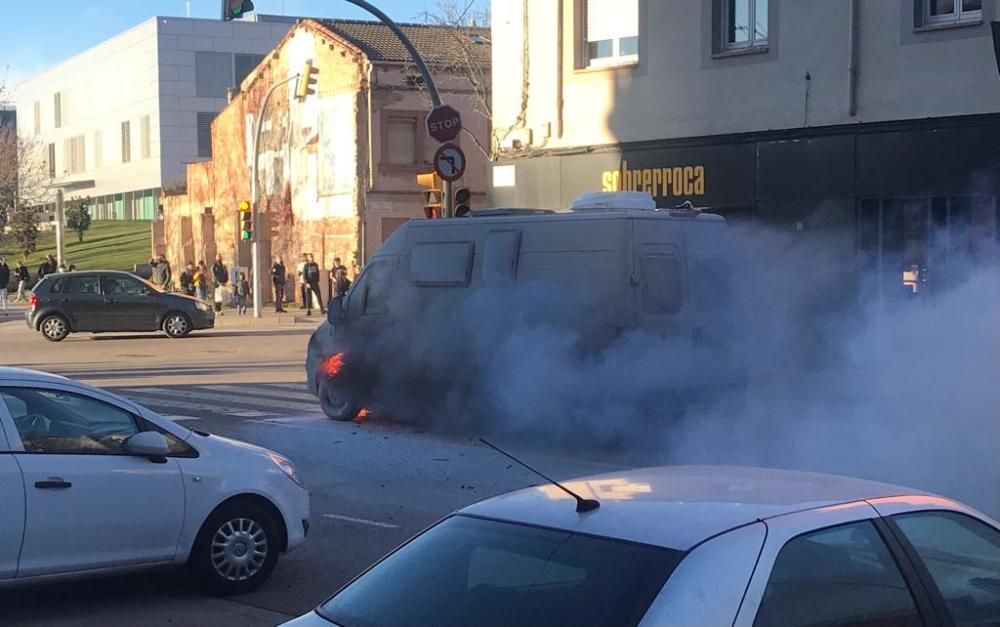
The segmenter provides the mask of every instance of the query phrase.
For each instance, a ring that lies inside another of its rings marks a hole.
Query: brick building
[[[260,150],[261,219],[259,233],[263,266],[269,268],[274,257],[282,256],[291,276],[301,252],[313,252],[323,269],[331,268],[336,256],[358,272],[364,261],[403,221],[423,215],[423,197],[415,175],[430,171],[435,144],[427,137],[422,123],[431,103],[404,48],[387,27],[377,23],[340,20],[304,20],[298,23],[242,84],[212,125],[212,161],[188,165],[186,190],[181,195],[165,195],[162,221],[154,226],[155,252],[164,252],[176,269],[188,261],[210,260],[219,252],[229,264],[247,268],[250,264],[250,245],[239,241],[239,201],[250,198],[250,173],[254,123],[265,94],[276,82],[300,72],[308,60],[319,70],[316,94],[301,101],[295,98],[295,81],[277,90],[268,108]],[[491,54],[485,30],[419,25],[402,26],[431,68],[443,100],[461,110],[467,131],[459,139],[471,162],[460,184],[485,198],[487,158],[476,144],[491,145],[489,121],[480,105],[489,95],[475,91],[467,69],[470,61],[488,69]],[[296,278],[289,277],[289,297]]]

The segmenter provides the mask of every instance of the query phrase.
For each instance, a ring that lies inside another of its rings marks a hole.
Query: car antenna
[[[594,499],[586,499],[575,493],[560,483],[533,468],[524,462],[496,446],[483,438],[478,439],[484,444],[522,466],[568,494],[576,500],[576,511],[579,513],[586,513],[600,508],[600,502]]]

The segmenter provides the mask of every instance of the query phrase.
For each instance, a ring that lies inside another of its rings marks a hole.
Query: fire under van
[[[490,377],[483,359],[510,332],[562,332],[579,344],[581,353],[602,350],[630,333],[642,332],[652,338],[676,338],[690,345],[718,347],[719,360],[732,358],[725,347],[734,330],[726,220],[688,205],[673,209],[658,209],[650,195],[630,192],[586,194],[564,211],[505,209],[481,210],[463,218],[410,221],[397,229],[373,256],[346,296],[331,301],[329,317],[311,337],[306,368],[310,387],[330,419],[353,420],[363,407],[380,407],[379,390],[390,384],[397,400],[401,386],[413,384],[414,398],[436,393],[446,395],[471,377]],[[715,379],[726,369],[717,364],[710,367]]]

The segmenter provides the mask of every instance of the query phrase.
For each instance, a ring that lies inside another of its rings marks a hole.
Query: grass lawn
[[[78,242],[76,232],[66,229],[66,265],[75,264],[79,270],[103,269],[132,271],[134,265],[148,262],[151,255],[150,221],[94,221],[84,235],[84,242]],[[26,263],[33,276],[43,257],[48,254],[56,255],[55,231],[39,232],[38,249],[28,257]],[[5,256],[9,265],[13,268],[18,260],[24,259],[8,236],[0,245],[0,256]]]

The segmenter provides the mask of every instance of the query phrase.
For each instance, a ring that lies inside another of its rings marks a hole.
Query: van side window
[[[484,245],[482,267],[482,280],[484,285],[506,284],[514,281],[516,277],[521,238],[521,231],[493,231],[487,235]]]
[[[418,286],[465,286],[469,283],[473,259],[474,242],[439,242],[414,244],[410,257],[410,278]]]
[[[683,305],[682,275],[679,260],[676,255],[659,253],[644,253],[641,258],[641,282],[642,308],[645,313],[656,315],[673,315],[679,312]]]
[[[363,300],[363,315],[382,314],[387,313],[387,304],[389,293],[390,274],[387,270],[392,266],[385,262],[380,262],[371,265],[367,270],[365,278]]]
[[[700,307],[705,313],[726,308],[730,305],[731,288],[729,267],[726,258],[711,256],[695,256],[694,261],[694,270],[693,291]]]

